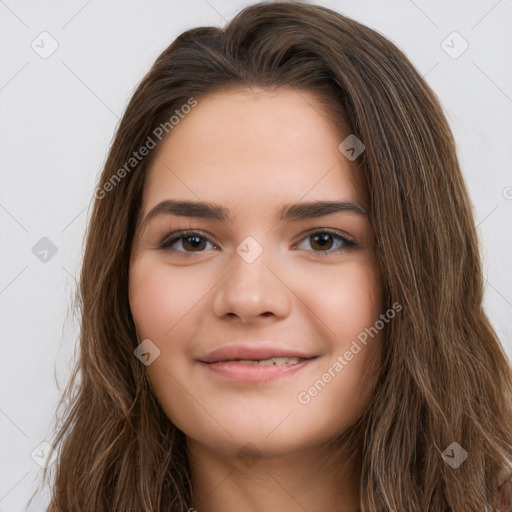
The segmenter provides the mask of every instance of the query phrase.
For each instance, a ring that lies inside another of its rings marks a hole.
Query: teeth
[[[277,365],[277,366],[297,364],[299,362],[299,358],[295,357],[290,358],[284,357],[276,357],[263,360],[238,360],[237,362],[245,364],[253,365],[268,366]]]

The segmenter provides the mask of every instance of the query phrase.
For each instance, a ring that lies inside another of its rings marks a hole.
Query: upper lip
[[[201,362],[212,363],[224,361],[243,360],[263,360],[275,357],[282,357],[306,359],[317,357],[317,354],[309,354],[300,350],[275,344],[268,342],[260,342],[253,344],[231,344],[220,347],[211,351],[205,356],[199,359]]]

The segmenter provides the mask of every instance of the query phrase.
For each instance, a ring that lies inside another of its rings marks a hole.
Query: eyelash
[[[185,257],[186,254],[199,254],[205,252],[205,250],[199,251],[185,251],[172,249],[172,245],[176,242],[187,237],[196,236],[209,242],[216,247],[218,247],[208,237],[204,236],[201,232],[192,230],[185,230],[181,231],[177,231],[169,234],[159,243],[158,249],[165,250],[173,250],[173,252],[180,253]],[[310,251],[322,256],[340,254],[347,250],[359,247],[359,245],[353,240],[341,235],[337,232],[329,229],[319,229],[308,232],[299,242],[299,243],[318,234],[328,234],[335,238],[340,239],[343,243],[342,248],[333,249],[329,249],[325,251]],[[294,247],[298,245],[294,243]]]

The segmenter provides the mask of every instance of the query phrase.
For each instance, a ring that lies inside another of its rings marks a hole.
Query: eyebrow
[[[354,202],[345,200],[336,201],[325,200],[321,201],[316,201],[282,205],[278,211],[278,219],[281,221],[297,221],[320,217],[340,212],[350,212],[362,215],[367,216],[367,211],[361,206]],[[165,200],[156,205],[147,215],[143,221],[143,225],[156,216],[172,214],[178,216],[192,217],[222,221],[229,221],[233,219],[229,209],[217,204],[205,202],[197,202],[185,200]]]

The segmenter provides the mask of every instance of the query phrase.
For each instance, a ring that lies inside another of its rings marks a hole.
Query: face
[[[130,302],[140,341],[150,355],[145,369],[153,391],[170,420],[187,435],[188,441],[224,455],[235,455],[249,443],[262,454],[282,454],[316,446],[342,433],[362,414],[378,363],[382,333],[367,335],[382,315],[381,293],[364,198],[353,165],[337,148],[347,135],[335,128],[311,95],[286,88],[274,90],[241,90],[213,94],[202,100],[169,134],[147,174],[141,216],[130,261]]]

